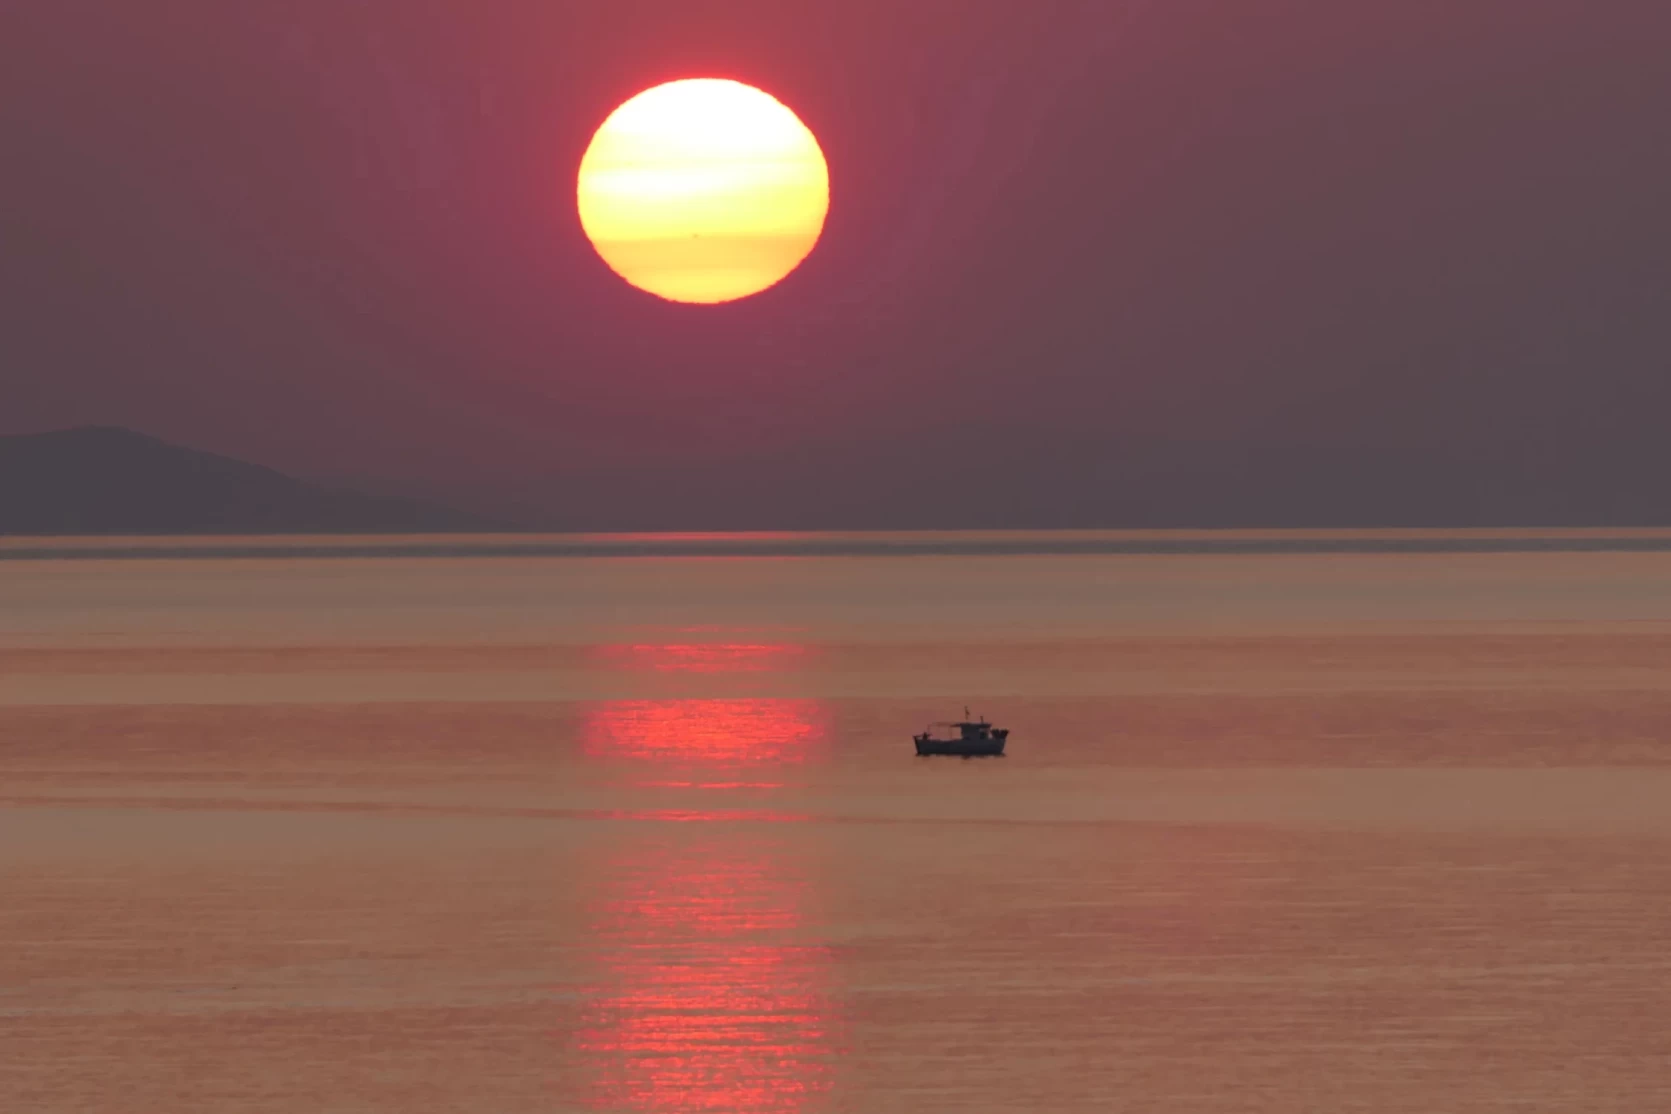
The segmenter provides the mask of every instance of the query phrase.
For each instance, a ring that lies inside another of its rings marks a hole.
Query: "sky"
[[[109,423],[317,478],[442,501],[536,526],[577,529],[1594,524],[1671,523],[1671,65],[1671,6],[1660,0],[1039,0],[609,0],[147,0],[7,4],[0,32],[0,434]],[[702,76],[742,79],[779,97],[817,134],[829,163],[831,206],[822,241],[798,271],[768,292],[724,306],[674,306],[612,276],[584,238],[575,209],[574,176],[591,134],[616,105],[659,81]]]

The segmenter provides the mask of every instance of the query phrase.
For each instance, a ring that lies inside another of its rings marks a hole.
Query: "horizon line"
[[[1484,527],[1462,528],[1364,527],[1360,528],[987,529],[780,531],[513,532],[398,534],[0,535],[0,560],[58,560],[463,557],[627,558],[641,557],[1177,556],[1324,554],[1671,553],[1671,527]]]

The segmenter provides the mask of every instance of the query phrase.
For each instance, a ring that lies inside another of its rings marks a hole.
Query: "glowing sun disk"
[[[629,284],[673,301],[707,303],[731,301],[769,288],[795,269],[810,252],[821,234],[829,203],[828,168],[816,139],[794,113],[767,93],[736,81],[691,78],[654,87],[622,104],[598,129],[580,165],[576,197],[583,229],[602,259]]]

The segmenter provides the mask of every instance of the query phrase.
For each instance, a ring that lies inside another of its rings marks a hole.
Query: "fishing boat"
[[[923,733],[913,736],[918,756],[1003,757],[1009,730],[995,727],[983,719],[971,720],[965,707],[965,721],[932,723]],[[948,729],[947,735],[937,735],[937,729]]]

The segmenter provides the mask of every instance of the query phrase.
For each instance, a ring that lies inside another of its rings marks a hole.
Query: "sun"
[[[829,205],[829,169],[815,136],[788,107],[759,89],[730,79],[687,79],[655,86],[623,103],[598,128],[580,164],[577,187],[578,214],[587,237],[608,266],[631,285],[671,301],[710,304],[728,302],[760,292],[782,280],[806,258],[821,235]]]

